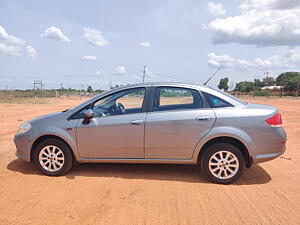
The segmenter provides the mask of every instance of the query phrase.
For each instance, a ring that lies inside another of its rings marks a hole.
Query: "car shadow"
[[[161,164],[102,164],[98,163],[96,164],[77,164],[65,177],[68,179],[74,179],[79,176],[92,177],[108,177],[112,178],[135,179],[155,180],[188,182],[193,183],[208,183],[201,171],[196,165],[183,165]],[[260,165],[255,165],[250,169],[246,169],[240,179],[233,183],[233,185],[241,185],[264,184],[271,181],[271,177]],[[15,159],[6,166],[8,170],[17,172],[28,175],[42,175],[38,169],[32,164],[19,159]]]

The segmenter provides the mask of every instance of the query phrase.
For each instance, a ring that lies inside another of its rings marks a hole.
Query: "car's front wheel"
[[[49,138],[39,143],[35,150],[34,157],[34,162],[41,172],[49,176],[58,176],[66,174],[72,167],[73,163],[73,159],[71,151],[68,145],[62,141],[58,139],[53,138]]]
[[[201,161],[201,167],[204,174],[208,180],[215,183],[224,184],[229,184],[238,179],[241,175],[245,167],[245,160],[243,155],[239,149],[232,144],[224,143],[219,143],[211,145],[207,148],[202,156]]]

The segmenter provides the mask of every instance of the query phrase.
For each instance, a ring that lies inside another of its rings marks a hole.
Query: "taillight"
[[[282,114],[278,113],[266,120],[266,121],[270,126],[275,127],[281,127],[282,125],[282,120],[281,115]]]

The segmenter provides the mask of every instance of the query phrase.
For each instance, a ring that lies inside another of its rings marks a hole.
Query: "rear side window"
[[[216,108],[229,107],[233,107],[233,105],[222,99],[211,94],[204,92],[202,92],[207,101],[211,108]]]
[[[160,88],[156,88],[155,92],[154,107],[154,111],[180,110],[191,109],[202,108],[203,104],[203,102],[200,96],[198,91],[192,89],[175,87],[158,87]]]

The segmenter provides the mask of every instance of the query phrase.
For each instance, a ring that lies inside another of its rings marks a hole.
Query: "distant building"
[[[284,86],[264,86],[266,87],[262,87],[261,90],[280,90],[284,88]]]

